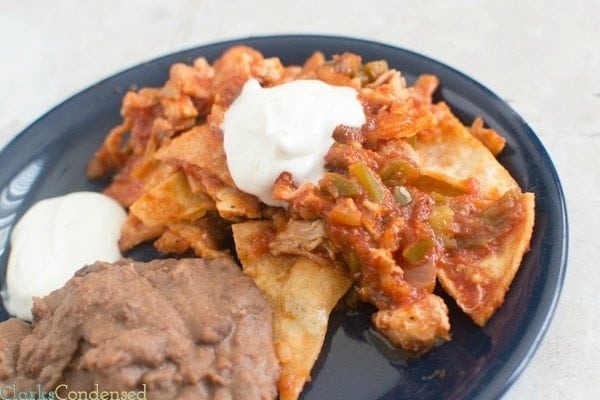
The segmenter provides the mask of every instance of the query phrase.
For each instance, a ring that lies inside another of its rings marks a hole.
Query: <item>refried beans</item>
[[[234,262],[226,257],[211,261],[199,259],[157,260],[146,263],[122,260],[114,264],[99,262],[81,269],[61,288],[42,298],[34,299],[32,326],[13,319],[0,323],[0,381],[5,385],[15,385],[17,392],[41,388],[49,392],[61,384],[69,390],[94,390],[95,384],[101,390],[136,391],[145,389],[148,399],[274,399],[280,367],[273,349],[271,311],[252,280],[244,275]]]

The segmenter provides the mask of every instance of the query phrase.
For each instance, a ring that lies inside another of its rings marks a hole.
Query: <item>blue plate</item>
[[[308,399],[491,399],[500,397],[522,371],[544,336],[559,297],[566,266],[568,232],[565,204],[559,180],[550,158],[533,131],[505,102],[480,84],[454,69],[421,55],[388,45],[350,38],[300,35],[247,38],[204,46],[166,56],[124,71],[87,89],[58,106],[27,128],[0,153],[0,276],[4,277],[9,248],[8,237],[11,227],[24,211],[37,200],[78,190],[101,190],[108,182],[89,182],[85,175],[86,164],[111,127],[120,122],[119,109],[124,90],[132,86],[160,86],[166,80],[169,66],[176,62],[191,62],[195,57],[203,56],[212,61],[231,45],[245,44],[260,50],[266,56],[279,56],[284,63],[300,63],[317,49],[328,55],[349,51],[359,54],[366,60],[385,59],[412,81],[421,73],[435,74],[440,78],[441,86],[436,95],[438,100],[445,100],[466,124],[479,115],[507,139],[507,146],[499,159],[525,190],[536,194],[536,220],[530,251],[526,255],[503,306],[483,329],[478,328],[447,298],[451,314],[452,340],[418,359],[406,362],[387,353],[371,329],[367,312],[349,316],[340,310],[333,314],[325,344],[302,398]],[[156,255],[147,247],[136,252],[134,256],[146,259]],[[0,309],[0,321],[7,318],[5,311]]]

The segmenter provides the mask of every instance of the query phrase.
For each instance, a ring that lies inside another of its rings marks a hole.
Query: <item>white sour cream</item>
[[[290,172],[296,184],[307,182],[317,183],[324,173],[324,157],[334,142],[332,135],[336,126],[341,125],[360,127],[365,123],[364,111],[357,97],[357,91],[348,87],[333,86],[318,80],[297,80],[270,88],[262,88],[257,80],[251,79],[246,82],[241,93],[226,112],[221,127],[224,134],[224,148],[226,155],[228,168],[235,183],[241,190],[256,195],[266,204],[280,206],[285,204],[272,198],[273,185],[278,176],[284,172]]]
[[[2,293],[5,308],[11,314],[21,319],[32,321],[31,309],[33,296],[42,297],[63,286],[79,268],[99,260],[110,262],[118,260],[121,256],[117,243],[120,236],[121,227],[126,217],[124,209],[114,200],[100,193],[88,192],[75,192],[70,194],[40,201],[30,208],[16,224],[11,234],[11,250],[8,263],[6,279],[6,292]]]

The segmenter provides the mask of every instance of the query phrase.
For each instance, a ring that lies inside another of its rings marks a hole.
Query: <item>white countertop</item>
[[[524,372],[503,399],[532,399],[556,400],[598,398],[596,381],[600,366],[600,298],[597,294],[600,284],[600,128],[600,2],[596,0],[566,1],[435,1],[409,5],[394,1],[281,1],[208,0],[134,1],[7,1],[0,1],[0,147],[53,106],[91,84],[127,67],[178,50],[230,38],[279,33],[323,33],[367,38],[410,49],[442,61],[464,72],[487,86],[507,101],[535,130],[556,164],[567,197],[571,237],[567,277],[555,316],[543,343]]]

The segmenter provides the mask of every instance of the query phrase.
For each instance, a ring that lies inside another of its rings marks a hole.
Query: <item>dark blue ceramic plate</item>
[[[536,221],[531,247],[513,283],[504,305],[483,329],[477,328],[449,299],[453,339],[424,356],[406,363],[386,353],[371,330],[367,314],[347,315],[340,311],[333,314],[324,348],[312,374],[313,379],[303,393],[303,399],[351,400],[392,399],[491,399],[500,397],[522,371],[538,346],[548,326],[558,299],[566,266],[567,244],[567,222],[564,199],[556,172],[550,159],[534,132],[505,102],[478,83],[452,68],[415,53],[383,44],[347,38],[319,36],[275,36],[243,39],[199,47],[163,57],[130,69],[95,85],[61,104],[27,128],[0,153],[0,276],[4,277],[9,248],[8,235],[13,224],[26,209],[40,199],[79,190],[101,190],[107,182],[89,182],[84,175],[86,164],[111,127],[119,122],[119,108],[124,90],[132,86],[160,86],[166,79],[169,66],[176,62],[190,62],[199,55],[213,60],[229,47],[240,43],[255,47],[267,56],[279,56],[284,63],[300,63],[316,49],[330,55],[347,51],[360,54],[364,60],[387,59],[391,66],[402,71],[411,81],[420,73],[431,73],[440,77],[441,87],[437,93],[438,100],[445,100],[466,124],[479,115],[507,139],[507,146],[499,159],[525,190],[536,194]],[[150,249],[135,254],[142,258],[153,257]],[[7,318],[6,312],[0,309],[0,321]]]

